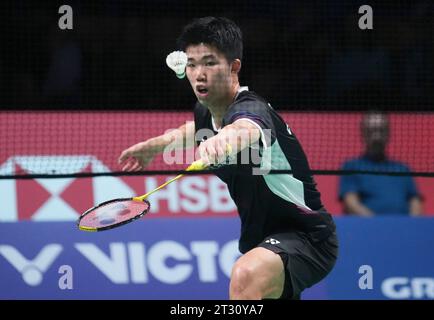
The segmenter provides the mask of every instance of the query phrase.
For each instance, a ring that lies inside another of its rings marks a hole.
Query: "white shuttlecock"
[[[187,56],[185,52],[181,51],[174,51],[167,56],[166,61],[168,67],[172,69],[176,74],[176,76],[180,79],[184,78],[185,76],[185,71],[187,63]]]

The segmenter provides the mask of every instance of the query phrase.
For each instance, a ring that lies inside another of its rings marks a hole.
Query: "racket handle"
[[[205,169],[207,167],[201,159],[198,160],[193,162],[186,170],[187,171],[196,171]]]
[[[185,170],[188,171],[197,171],[206,169],[208,166],[201,160],[203,159],[200,159],[195,161]],[[232,151],[232,148],[230,144],[226,144],[226,154],[227,156],[231,155]]]

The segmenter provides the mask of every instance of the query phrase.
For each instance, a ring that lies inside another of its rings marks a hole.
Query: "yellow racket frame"
[[[135,201],[141,202],[149,196],[159,190],[163,188],[169,184],[179,179],[185,175],[186,174],[179,174],[179,175],[167,181],[166,182],[155,189],[141,196],[131,198],[134,202]],[[194,162],[185,170],[188,171],[196,171],[205,169],[206,167],[202,160],[198,160]]]

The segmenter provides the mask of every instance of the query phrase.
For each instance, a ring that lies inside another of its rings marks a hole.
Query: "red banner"
[[[121,170],[116,160],[122,150],[135,143],[163,133],[168,129],[175,129],[193,117],[191,113],[161,112],[1,112],[0,117],[0,135],[2,142],[0,153],[0,175],[11,174],[42,173],[97,172],[111,172]],[[167,176],[148,176],[144,177],[114,177],[13,180],[0,180],[1,200],[0,221],[14,221],[23,219],[44,220],[72,220],[89,207],[111,198],[139,195],[151,190],[166,180]],[[282,113],[284,119],[301,142],[313,169],[338,170],[345,160],[360,155],[363,149],[359,125],[362,114],[326,113]],[[150,216],[207,217],[224,217],[237,215],[223,183],[215,176],[187,176],[153,195]],[[434,168],[434,150],[432,144],[434,137],[434,114],[392,114],[391,119],[391,140],[388,150],[391,157],[407,163],[413,171],[427,171],[429,162]],[[327,209],[334,214],[341,214],[342,208],[337,199],[338,176],[316,176],[318,186]],[[416,178],[418,186],[425,197],[425,212],[434,213],[434,178]],[[167,165],[159,155],[150,166],[149,170],[177,170],[185,168],[185,164]]]

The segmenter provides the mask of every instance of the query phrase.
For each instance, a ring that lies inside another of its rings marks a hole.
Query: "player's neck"
[[[240,88],[239,82],[237,81],[231,88],[226,96],[221,99],[221,100],[217,102],[212,105],[209,105],[208,108],[213,118],[215,124],[217,128],[221,128],[223,118],[226,112],[229,107],[234,101]]]

